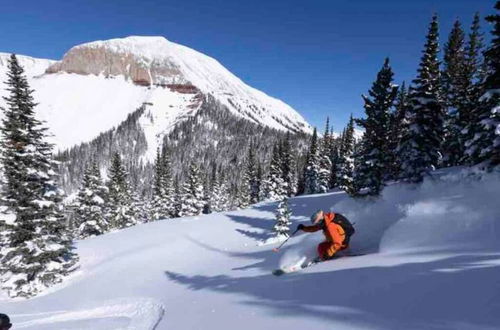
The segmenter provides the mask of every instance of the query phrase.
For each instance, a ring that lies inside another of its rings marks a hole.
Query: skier
[[[315,262],[328,260],[333,258],[337,252],[348,248],[350,237],[354,232],[352,225],[343,215],[334,213],[326,213],[321,210],[317,210],[311,217],[312,226],[307,226],[300,224],[298,225],[297,230],[301,230],[305,232],[314,232],[322,230],[326,240],[318,245],[317,250],[318,254],[318,258],[315,259]]]
[[[12,326],[12,324],[10,322],[10,318],[5,314],[1,314],[0,312],[0,330],[7,330],[11,328]]]

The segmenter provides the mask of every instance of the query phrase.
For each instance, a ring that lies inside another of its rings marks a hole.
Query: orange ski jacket
[[[309,226],[305,226],[301,229],[306,232],[314,232],[322,230],[327,242],[330,242],[334,244],[336,250],[342,248],[346,236],[343,228],[339,225],[333,222],[334,216],[335,218],[335,213],[326,213],[324,216],[324,224],[317,224]]]

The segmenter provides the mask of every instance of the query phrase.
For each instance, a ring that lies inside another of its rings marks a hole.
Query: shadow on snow
[[[400,264],[394,266],[355,268],[319,273],[297,273],[278,278],[270,274],[252,277],[208,276],[187,276],[172,272],[164,272],[167,278],[192,290],[209,290],[222,293],[243,294],[248,298],[244,303],[267,309],[271,313],[283,316],[320,318],[363,326],[380,327],[388,329],[410,329],[417,328],[436,329],[460,327],[497,326],[500,322],[500,303],[495,298],[500,290],[500,266],[498,255],[475,255],[471,254],[451,257],[436,261]],[[245,269],[252,266],[247,266],[238,269]]]

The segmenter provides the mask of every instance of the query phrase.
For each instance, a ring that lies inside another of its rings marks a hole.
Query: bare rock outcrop
[[[159,62],[154,61],[129,53],[115,51],[102,46],[92,47],[79,46],[73,48],[65,54],[62,60],[51,65],[45,72],[49,74],[52,73],[63,72],[81,74],[86,75],[91,74],[95,75],[114,76],[122,75],[136,84],[145,86],[152,85],[163,85],[174,84],[181,85],[188,84],[177,67],[166,60]]]

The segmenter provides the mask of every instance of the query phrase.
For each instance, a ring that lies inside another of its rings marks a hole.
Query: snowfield
[[[306,256],[311,257],[322,238],[322,233],[304,234],[292,238],[279,254],[272,252],[273,245],[257,245],[268,238],[274,222],[275,203],[262,203],[245,210],[148,223],[124,230],[77,242],[77,250],[81,257],[81,269],[64,283],[31,300],[1,300],[0,310],[12,316],[15,329],[313,329],[498,329],[500,325],[500,207],[498,200],[500,193],[500,179],[495,173],[480,180],[460,178],[459,169],[437,173],[435,178],[418,187],[395,184],[386,188],[382,197],[375,202],[349,199],[342,191],[290,199],[294,225],[307,219],[317,208],[330,209],[343,213],[354,222],[358,233],[352,238],[351,251],[367,255],[342,258],[313,266],[300,272],[275,277],[270,272],[281,265],[291,265]]]

